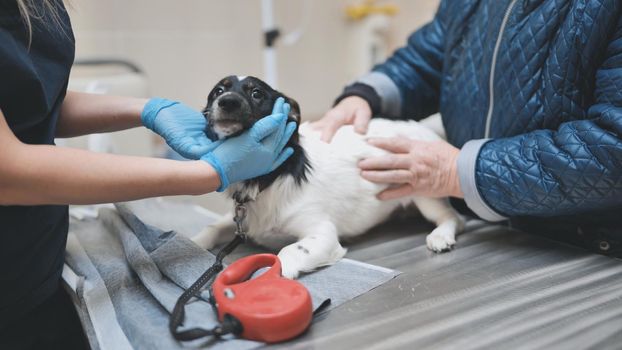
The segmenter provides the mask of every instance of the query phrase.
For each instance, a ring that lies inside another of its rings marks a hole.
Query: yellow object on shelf
[[[395,4],[376,5],[376,1],[372,0],[368,0],[361,4],[357,5],[353,5],[347,6],[345,10],[348,17],[353,20],[360,20],[372,14],[382,14],[390,16],[397,14],[398,8]]]

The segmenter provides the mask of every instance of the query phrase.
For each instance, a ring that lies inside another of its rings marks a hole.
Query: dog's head
[[[296,101],[273,89],[263,81],[255,77],[228,76],[220,81],[211,91],[207,100],[207,105],[203,111],[208,123],[206,132],[211,139],[215,140],[237,135],[250,128],[260,119],[271,114],[274,103],[281,96],[291,107],[288,119],[300,123],[300,108]],[[298,138],[296,131],[292,137],[296,142]]]
[[[208,96],[206,106],[202,112],[207,120],[206,134],[210,139],[215,140],[236,136],[250,128],[260,119],[271,114],[274,104],[279,97],[284,98],[291,108],[288,117],[288,121],[295,121],[299,126],[301,119],[300,108],[296,101],[275,90],[263,81],[255,77],[229,76],[217,83]],[[292,176],[299,185],[306,180],[306,174],[310,165],[305,153],[299,143],[298,127],[286,145],[295,151],[282,165],[270,173],[244,182],[243,187],[247,189],[256,188],[260,192],[271,185],[280,176]]]

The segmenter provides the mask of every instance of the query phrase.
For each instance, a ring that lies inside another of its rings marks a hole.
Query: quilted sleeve
[[[596,73],[595,104],[588,109],[586,119],[562,123],[557,130],[540,130],[504,139],[470,141],[462,148],[458,162],[460,180],[468,206],[486,220],[497,221],[506,216],[546,216],[569,215],[590,210],[610,207],[622,204],[622,28],[618,28],[616,38],[608,46],[606,59]]]
[[[393,55],[385,62],[375,67],[372,72],[358,79],[356,83],[361,83],[372,87],[380,98],[380,108],[379,113],[385,116],[400,117],[406,116],[410,118],[421,119],[438,111],[444,44],[444,36],[443,21],[447,1],[442,1],[435,17],[432,21],[412,34],[409,38],[405,46],[395,51]]]

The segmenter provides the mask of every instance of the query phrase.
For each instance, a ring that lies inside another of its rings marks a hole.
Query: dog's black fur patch
[[[300,108],[297,102],[291,98],[273,89],[267,84],[256,77],[248,76],[241,80],[236,76],[228,76],[220,81],[212,90],[208,96],[206,108],[202,111],[207,120],[206,136],[215,141],[220,138],[214,129],[219,121],[241,124],[242,129],[226,137],[233,137],[252,127],[256,121],[271,114],[274,103],[280,96],[292,107],[288,116],[288,121],[294,121],[298,124],[295,131],[286,146],[291,147],[294,152],[284,163],[272,172],[262,176],[245,181],[244,185],[249,186],[258,185],[260,191],[267,189],[278,177],[288,175],[293,177],[298,185],[307,180],[307,172],[312,168],[304,150],[299,143],[298,127],[301,120]],[[218,114],[220,119],[216,120],[214,114]],[[218,97],[227,97],[224,101]]]

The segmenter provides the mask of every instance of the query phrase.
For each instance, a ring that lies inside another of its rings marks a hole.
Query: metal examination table
[[[622,260],[596,255],[583,250],[501,227],[470,222],[465,233],[459,236],[455,249],[450,253],[434,254],[425,248],[425,235],[432,227],[415,218],[394,220],[378,227],[347,246],[349,250],[347,257],[404,272],[395,279],[341,306],[315,321],[310,330],[298,339],[270,348],[319,349],[453,349],[519,349],[553,348],[566,349],[622,349]]]

